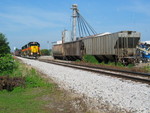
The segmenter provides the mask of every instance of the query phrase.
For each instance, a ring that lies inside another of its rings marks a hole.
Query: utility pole
[[[47,46],[49,51],[50,47],[49,42],[48,40],[47,43],[48,45]]]
[[[72,7],[73,12],[73,16],[71,17],[73,17],[72,28],[72,37],[73,41],[76,41],[76,22],[77,18],[76,20],[77,16],[77,13],[78,9],[77,8],[77,4],[73,4]]]
[[[50,56],[50,41],[47,41],[48,47],[48,51]]]

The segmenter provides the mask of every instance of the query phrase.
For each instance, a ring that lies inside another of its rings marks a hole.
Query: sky
[[[38,41],[41,45],[41,49],[46,49],[51,48],[51,43],[56,41],[61,40],[61,34],[64,29],[71,30],[71,21],[72,9],[71,11],[72,4],[77,4],[80,13],[90,25],[94,28],[97,33],[111,32],[111,33],[125,30],[130,31],[136,31],[141,33],[141,41],[145,41],[150,40],[150,0],[0,0],[0,32],[6,35],[6,37],[13,52],[14,47],[19,48],[31,41]]]

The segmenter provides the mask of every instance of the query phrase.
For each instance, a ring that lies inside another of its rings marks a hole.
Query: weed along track
[[[4,76],[0,76],[0,91],[3,90],[11,91],[16,87],[24,87],[25,85],[25,79],[21,77],[14,77]]]
[[[99,113],[103,112],[108,113],[113,112],[117,113],[124,112],[148,112],[150,109],[150,105],[149,101],[150,95],[150,88],[149,84],[146,83],[148,82],[138,82],[132,81],[128,79],[122,79],[119,77],[106,76],[104,73],[94,72],[89,71],[85,66],[83,70],[88,70],[88,71],[84,71],[80,69],[71,68],[67,66],[64,63],[64,66],[60,65],[60,63],[56,65],[56,62],[50,63],[45,62],[41,61],[22,58],[18,58],[20,59],[25,63],[35,68],[39,71],[45,74],[58,84],[59,87],[66,90],[70,92],[74,95],[75,94],[82,98],[85,103],[84,103],[89,111],[92,110],[97,110],[98,112]],[[78,67],[78,68],[83,66],[75,66]],[[96,69],[92,69],[96,71],[98,70]],[[114,72],[117,73],[122,73],[120,72]],[[47,61],[50,62],[52,61]]]
[[[92,72],[101,73],[111,76],[123,78],[136,81],[145,83],[150,84],[150,74],[146,73],[135,72],[122,70],[113,69],[101,67],[92,66],[80,64],[72,63],[67,61],[53,60],[44,60],[40,59],[40,61],[48,63],[50,63],[58,65],[65,66],[78,69],[83,70],[89,71]]]

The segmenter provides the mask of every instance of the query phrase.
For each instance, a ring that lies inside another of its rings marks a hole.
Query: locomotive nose
[[[36,53],[37,51],[36,47],[34,45],[33,49],[33,53]]]

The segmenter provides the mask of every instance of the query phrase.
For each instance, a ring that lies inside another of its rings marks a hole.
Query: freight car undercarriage
[[[134,56],[136,57],[128,57],[118,58],[118,57],[114,55],[113,58],[115,59],[110,59],[107,57],[105,57],[105,55],[100,57],[95,55],[94,56],[97,60],[98,61],[101,63],[102,62],[108,63],[109,62],[115,62],[115,63],[119,62],[125,65],[131,64],[135,64],[140,62],[140,57]],[[83,60],[83,58],[79,56],[54,56],[54,59],[69,60],[70,61]]]

